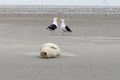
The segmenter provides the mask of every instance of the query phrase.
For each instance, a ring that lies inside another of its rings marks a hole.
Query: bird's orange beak
[[[61,20],[62,19],[58,18],[57,21],[60,22]]]

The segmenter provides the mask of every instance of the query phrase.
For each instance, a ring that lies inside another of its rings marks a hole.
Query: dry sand
[[[57,30],[55,35],[50,35],[48,31],[45,29],[50,23],[51,25],[53,15],[44,15],[40,14],[42,15],[30,16],[22,16],[24,15],[18,16],[0,16],[0,80],[120,80],[120,26],[120,16],[115,16],[108,17],[102,16],[86,17],[86,15],[82,15],[81,14],[81,18],[77,18],[75,17],[80,15],[76,15],[70,16],[60,16],[65,18],[67,24],[71,26],[71,29],[74,31],[70,34],[66,34],[64,37],[59,29]],[[57,44],[61,47],[62,52],[62,56],[60,58],[50,59],[41,59],[39,56],[39,50],[42,44],[46,43],[47,42],[53,42]]]

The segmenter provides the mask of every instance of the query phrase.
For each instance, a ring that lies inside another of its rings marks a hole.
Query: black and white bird
[[[65,32],[72,32],[72,31],[69,26],[68,27],[65,23],[65,20],[64,19],[60,19],[61,23],[61,28],[63,32],[63,36]]]
[[[57,18],[55,18],[57,17],[53,18],[53,23],[46,28],[47,29],[52,33],[50,34],[54,33],[55,35],[55,30],[56,30],[58,26],[57,22]]]

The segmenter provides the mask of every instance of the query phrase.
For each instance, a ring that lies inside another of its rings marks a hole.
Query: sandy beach
[[[75,15],[74,14],[70,15],[56,15],[56,17],[61,17],[65,19],[66,24],[68,24],[71,28],[73,32],[71,34],[67,34],[63,36],[61,30],[58,28],[55,35],[51,35],[46,29],[46,27],[52,23],[52,19],[54,16],[54,14],[40,14],[33,16],[19,15],[15,16],[11,15],[0,15],[0,80],[74,80],[120,80],[120,75],[119,77],[120,71],[120,21],[120,16],[118,15],[107,16],[101,15],[88,15],[84,14],[80,15],[79,14]],[[55,43],[59,45],[62,51],[62,54],[60,58],[48,59],[41,59],[39,56],[39,50],[42,44],[46,43],[47,42],[51,42]]]

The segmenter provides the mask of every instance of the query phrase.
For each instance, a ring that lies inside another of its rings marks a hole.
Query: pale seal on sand
[[[60,56],[60,50],[59,46],[53,43],[45,43],[45,45],[44,43],[40,49],[40,57],[43,58],[55,58]]]

